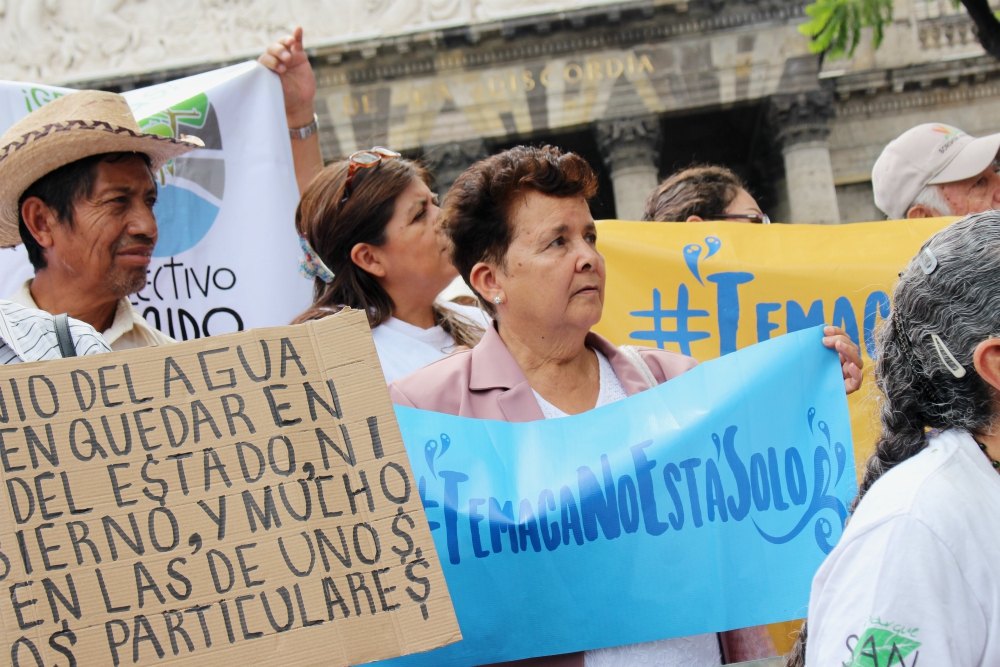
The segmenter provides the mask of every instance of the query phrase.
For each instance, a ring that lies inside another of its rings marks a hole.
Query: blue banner
[[[568,418],[517,424],[469,419],[398,407],[397,416],[464,638],[461,642],[428,653],[406,656],[382,664],[398,666],[462,667],[705,633],[802,618],[806,610],[812,575],[839,538],[856,485],[849,417],[838,355],[821,345],[821,327],[782,336],[706,363],[661,386],[607,406]]]

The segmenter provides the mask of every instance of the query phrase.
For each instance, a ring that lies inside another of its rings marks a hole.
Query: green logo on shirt
[[[859,638],[852,635],[848,641],[848,647],[852,650],[851,659],[843,665],[847,667],[891,667],[897,665],[901,667],[913,667],[903,661],[922,645],[914,637],[918,630],[917,628],[910,628],[897,624],[888,624],[874,618],[870,620],[875,625],[867,629]],[[850,639],[856,639],[856,643],[851,648]],[[913,657],[916,663],[917,652]]]

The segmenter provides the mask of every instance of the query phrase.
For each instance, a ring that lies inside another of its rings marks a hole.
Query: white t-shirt
[[[372,330],[372,334],[378,355],[387,383],[409,374],[451,353],[456,347],[454,339],[440,326],[423,329],[392,317]],[[489,319],[480,308],[473,306],[464,306],[448,302],[438,304],[454,311],[482,327],[489,326]]]
[[[636,667],[640,666],[661,667],[714,667],[722,664],[718,636],[714,633],[594,650],[585,652],[585,667]],[[600,388],[595,408],[627,398],[627,393],[606,356],[594,349],[599,362]],[[554,406],[533,390],[536,399],[546,419],[566,417],[567,413]]]
[[[935,666],[964,667],[1000,665],[1000,476],[969,433],[952,429],[931,439],[926,449],[888,471],[866,494],[837,544],[814,577],[810,600],[806,664],[810,667],[852,665]]]

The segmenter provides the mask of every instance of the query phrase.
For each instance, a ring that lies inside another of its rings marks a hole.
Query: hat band
[[[19,140],[14,140],[0,149],[0,163],[31,143],[55,133],[77,130],[96,130],[118,135],[127,135],[134,138],[150,138],[171,143],[177,143],[175,139],[150,133],[138,133],[128,128],[115,126],[105,121],[70,120],[63,122],[58,122],[45,125],[40,129],[31,131],[21,136]]]

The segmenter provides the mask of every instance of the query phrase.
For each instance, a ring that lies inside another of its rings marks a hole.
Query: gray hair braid
[[[902,274],[892,296],[893,313],[876,334],[875,382],[883,397],[880,413],[882,432],[867,463],[855,506],[880,476],[899,463],[917,454],[926,445],[926,429],[961,428],[972,432],[988,429],[993,425],[992,389],[974,370],[972,356],[978,344],[1000,330],[1000,212],[991,211],[956,222],[931,238]],[[946,350],[935,346],[934,335],[942,342]]]
[[[973,354],[978,344],[1000,332],[1000,211],[990,211],[957,221],[933,236],[902,272],[892,295],[892,313],[876,332],[875,382],[882,395],[880,410],[881,432],[868,462],[851,512],[877,480],[895,466],[919,453],[927,444],[927,430],[958,428],[973,432],[989,430],[997,419],[992,408],[993,390],[973,369]],[[805,663],[806,624],[785,663],[787,667],[802,667]]]

